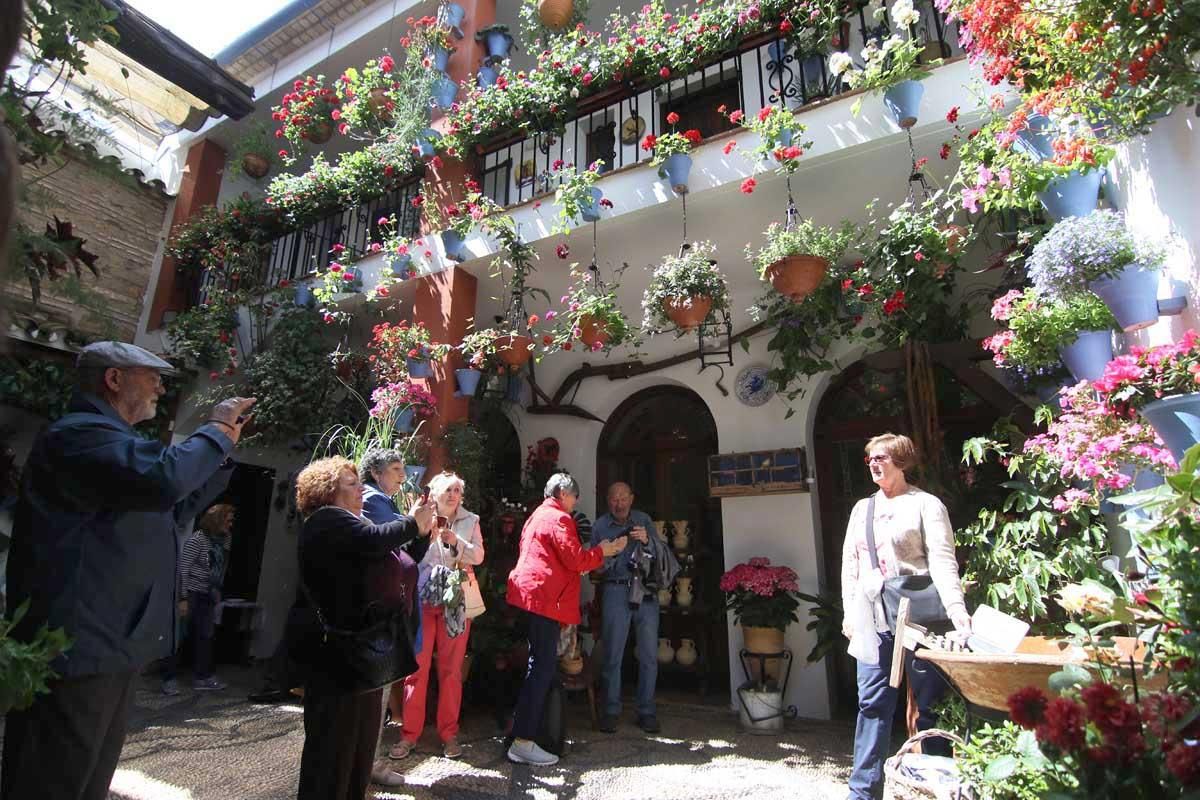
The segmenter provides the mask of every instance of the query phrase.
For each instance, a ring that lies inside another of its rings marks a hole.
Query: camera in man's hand
[[[638,544],[630,551],[630,570],[639,576],[642,584],[648,592],[654,592],[658,590],[658,585],[655,553],[650,549]]]

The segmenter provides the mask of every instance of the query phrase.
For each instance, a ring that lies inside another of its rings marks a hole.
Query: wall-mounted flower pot
[[[453,104],[456,98],[459,87],[457,83],[444,75],[433,82],[432,93],[433,102],[439,107],[443,109],[449,109]]]
[[[532,355],[531,345],[532,341],[531,337],[520,335],[499,337],[495,340],[497,356],[506,364],[513,367],[521,367],[529,361]]]
[[[447,69],[449,57],[451,53],[448,49],[440,47],[435,47],[430,49],[429,54],[433,68],[444,73]]]
[[[432,158],[436,153],[436,143],[441,138],[441,134],[432,129],[425,129],[418,137],[416,141],[416,146],[418,150],[418,154],[423,158]]]
[[[1183,395],[1173,396],[1154,401],[1143,408],[1141,413],[1154,428],[1164,443],[1171,451],[1177,463],[1182,463],[1185,452],[1200,440],[1200,392]]]
[[[1054,154],[1052,144],[1054,136],[1053,122],[1046,116],[1039,114],[1035,114],[1028,117],[1025,129],[1018,133],[1013,146],[1019,151],[1024,153],[1037,161],[1053,158]]]
[[[405,471],[406,481],[413,486],[419,486],[427,469],[425,465],[405,465]]]
[[[442,241],[446,257],[454,261],[459,262],[466,260],[465,247],[465,241],[464,237],[455,231],[451,230],[441,232],[440,237]]]
[[[396,431],[400,433],[411,433],[415,427],[415,407],[409,406],[400,411],[395,420],[394,425]]]
[[[593,186],[590,190],[591,199],[590,202],[585,201],[580,204],[580,211],[582,219],[586,222],[597,222],[600,218],[600,207],[599,202],[603,196],[602,190]]]
[[[433,377],[433,370],[431,361],[426,357],[418,358],[406,357],[406,367],[411,378],[429,378]]]
[[[603,348],[611,340],[611,336],[603,323],[590,316],[582,316],[579,321],[580,335],[580,340],[591,350]]]
[[[392,262],[392,274],[394,278],[407,279],[412,260],[411,254],[404,254],[396,257]]]
[[[790,48],[790,43],[786,40],[776,40],[767,45],[767,53],[770,60],[777,68],[786,60],[788,52]]]
[[[1106,365],[1113,357],[1111,330],[1079,332],[1074,342],[1059,348],[1059,353],[1063,362],[1077,381],[1083,380],[1094,381],[1103,376]]]
[[[519,403],[521,402],[524,385],[524,378],[518,373],[512,373],[507,376],[507,381],[505,391],[506,400],[513,403]]]
[[[1097,279],[1089,283],[1088,288],[1103,300],[1112,312],[1123,332],[1136,331],[1150,326],[1157,322],[1159,316],[1157,295],[1160,275],[1158,271],[1131,264],[1114,276]]]
[[[256,180],[263,178],[270,172],[270,162],[268,158],[258,153],[247,153],[243,155],[241,163],[242,171],[249,177]]]
[[[664,312],[679,329],[684,331],[692,329],[704,322],[712,308],[712,298],[704,296],[694,296],[689,298],[668,298],[663,301]]]
[[[568,25],[574,13],[574,0],[538,0],[538,12],[539,18],[543,25],[552,31],[561,31]]]
[[[827,273],[829,265],[825,259],[810,255],[793,255],[782,259],[769,266],[765,275],[777,292],[785,296],[794,303],[801,302],[815,291]]]
[[[508,33],[503,31],[493,30],[487,32],[484,37],[484,43],[489,57],[495,61],[503,60],[508,58],[514,41],[513,37]]]
[[[465,18],[465,11],[463,7],[456,3],[447,3],[442,6],[441,12],[442,16],[442,21],[447,25],[453,28],[460,28]]]
[[[308,131],[308,139],[311,143],[319,145],[326,143],[331,139],[334,129],[332,122],[327,120],[320,120],[312,125]]]
[[[491,86],[495,84],[499,76],[499,71],[492,65],[485,63],[479,70],[477,74],[477,82],[479,86],[484,87]]]
[[[1039,193],[1038,198],[1050,216],[1057,221],[1072,216],[1085,216],[1097,208],[1099,187],[1103,176],[1101,170],[1093,169],[1086,173],[1076,171],[1064,176],[1053,178],[1045,190]]]
[[[682,195],[689,191],[688,183],[692,160],[688,154],[675,154],[668,157],[661,165],[658,172],[659,177],[667,179],[675,192]]]
[[[294,300],[295,305],[301,307],[310,307],[314,304],[315,297],[309,285],[304,283],[296,285]]]
[[[892,114],[900,128],[908,129],[914,126],[918,120],[921,101],[924,93],[924,87],[920,82],[912,80],[905,80],[887,89],[884,94],[884,104]]]
[[[455,396],[460,396],[471,397],[475,395],[480,381],[483,375],[482,371],[471,368],[455,369],[455,375],[457,386]]]
[[[347,292],[361,292],[363,287],[363,274],[361,268],[356,267],[346,268],[343,275],[349,277],[343,277],[342,289]]]

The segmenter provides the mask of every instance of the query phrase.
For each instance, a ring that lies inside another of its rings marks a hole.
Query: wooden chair
[[[599,672],[599,665],[602,661],[603,655],[603,645],[601,641],[597,640],[594,645],[591,654],[582,654],[583,668],[579,674],[571,675],[559,670],[559,679],[565,691],[573,691],[586,690],[592,729],[596,730],[598,726],[598,720],[595,690]]]

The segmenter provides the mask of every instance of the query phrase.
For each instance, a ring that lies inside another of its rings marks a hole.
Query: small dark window
[[[587,135],[587,163],[579,167],[584,168],[599,159],[603,159],[605,165],[600,172],[606,172],[614,168],[616,155],[616,121],[610,121],[590,131]]]
[[[705,139],[738,127],[716,109],[725,105],[727,112],[741,108],[740,91],[740,77],[735,76],[714,85],[687,91],[684,95],[666,99],[660,106],[659,130],[663,132],[670,131],[671,127],[666,121],[667,115],[672,111],[680,115],[680,120],[674,128],[679,132],[698,128]]]

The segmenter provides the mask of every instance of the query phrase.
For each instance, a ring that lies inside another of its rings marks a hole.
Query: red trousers
[[[448,635],[442,607],[422,607],[422,650],[417,655],[418,670],[404,679],[403,686],[404,698],[402,718],[402,737],[411,742],[417,742],[421,735],[426,717],[426,702],[431,665],[436,649],[438,683],[437,731],[440,739],[443,743],[458,734],[462,695],[462,669],[472,622],[467,619],[465,631],[453,639]]]

